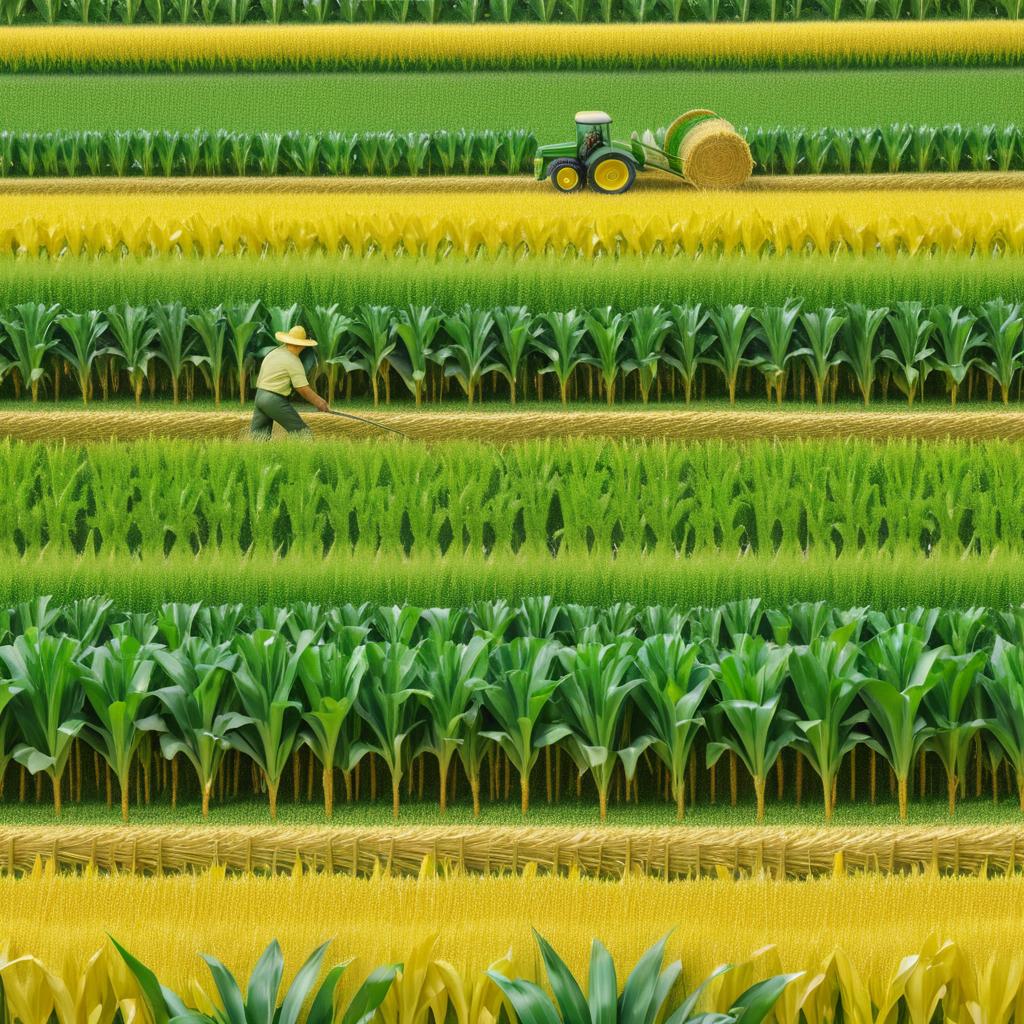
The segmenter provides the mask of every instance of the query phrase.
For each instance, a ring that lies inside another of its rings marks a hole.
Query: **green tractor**
[[[575,114],[576,138],[573,142],[546,145],[538,148],[534,162],[534,173],[537,181],[547,177],[558,191],[566,193],[576,192],[587,186],[602,194],[618,194],[626,191],[634,184],[637,168],[637,160],[631,143],[612,140],[610,134],[611,116],[601,111],[586,111]]]

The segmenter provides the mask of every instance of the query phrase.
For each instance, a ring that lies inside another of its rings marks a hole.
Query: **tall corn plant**
[[[398,819],[400,807],[400,787],[413,743],[413,735],[421,724],[418,701],[430,701],[432,694],[420,685],[422,669],[416,650],[399,641],[366,644],[367,671],[357,699],[357,711],[369,727],[375,741],[368,748],[380,755],[389,771],[391,779],[393,817]]]
[[[643,745],[617,750],[618,731],[629,694],[641,684],[638,678],[626,678],[633,670],[635,643],[630,640],[607,644],[586,643],[561,650],[558,655],[566,672],[559,687],[558,706],[578,745],[587,769],[593,778],[598,792],[600,820],[607,819],[607,795],[617,760],[621,759],[628,779],[632,779]]]
[[[483,637],[475,636],[463,645],[449,640],[437,643],[427,642],[421,650],[421,660],[423,664],[423,687],[432,695],[425,703],[427,726],[424,747],[437,759],[439,776],[439,808],[443,815],[447,809],[449,772],[453,756],[464,746],[479,746],[479,693],[486,684],[489,644]],[[479,772],[470,776],[475,815],[479,813]]]
[[[154,696],[162,706],[162,712],[139,721],[139,727],[159,733],[161,752],[170,761],[180,754],[194,767],[201,795],[201,814],[207,818],[212,788],[225,754],[230,748],[230,733],[248,721],[235,710],[235,689],[228,682],[238,661],[227,639],[219,642],[204,637],[184,637],[171,650],[156,650],[155,657],[169,685],[154,691]],[[172,807],[176,797],[176,788],[172,793]]]
[[[586,356],[582,343],[585,332],[585,315],[575,309],[544,314],[542,318],[546,325],[545,332],[534,341],[534,348],[547,360],[540,368],[540,374],[553,373],[558,381],[562,406],[567,406],[569,383],[576,368],[585,362]]]
[[[79,658],[79,645],[69,637],[48,635],[35,626],[30,626],[10,644],[0,648],[0,657],[6,669],[6,682],[16,691],[14,711],[23,741],[14,748],[11,756],[33,775],[44,771],[51,779],[55,815],[60,816],[62,808],[61,788],[63,776],[74,741],[86,724],[83,716],[84,692],[80,684],[84,670]]]
[[[392,356],[392,363],[413,396],[417,407],[421,406],[428,362],[438,356],[433,347],[444,317],[430,306],[411,305],[398,311],[395,331],[404,345],[404,357]]]
[[[136,407],[141,404],[142,389],[146,380],[150,361],[157,355],[151,344],[157,333],[156,328],[149,325],[149,311],[146,306],[111,305],[106,312],[108,324],[117,346],[111,350],[123,363],[133,390]]]
[[[306,308],[306,319],[313,337],[318,341],[317,352],[327,378],[327,396],[328,404],[333,404],[337,389],[339,370],[347,373],[359,368],[357,361],[353,359],[350,347],[342,344],[349,336],[353,321],[350,317],[341,312],[338,304],[334,303],[327,307],[317,305]]]
[[[298,674],[306,699],[302,717],[304,725],[300,734],[301,742],[308,746],[321,765],[325,815],[329,818],[334,814],[334,772],[343,728],[355,710],[359,689],[367,667],[365,648],[361,645],[349,650],[345,644],[328,643],[308,645],[299,655]],[[342,770],[348,775],[360,753],[361,749],[341,750]]]
[[[608,306],[591,310],[585,317],[585,327],[595,353],[587,358],[598,370],[605,392],[608,405],[614,405],[617,379],[623,362],[621,354],[626,334],[629,329],[629,321],[625,314],[613,312],[612,307]]]
[[[928,345],[934,326],[925,316],[921,302],[900,301],[887,319],[894,344],[880,352],[880,358],[891,365],[896,383],[906,396],[910,407],[923,384],[928,370],[928,360],[934,350]]]
[[[675,329],[670,333],[665,361],[676,370],[682,380],[685,404],[689,404],[692,397],[693,384],[701,365],[710,361],[706,354],[714,342],[713,336],[703,331],[710,315],[700,304],[692,305],[673,304],[669,312]]]
[[[67,361],[77,379],[81,393],[83,406],[87,405],[91,393],[93,368],[102,350],[99,343],[108,326],[99,311],[93,310],[88,312],[64,314],[56,318],[56,322],[66,337],[66,342],[58,342],[57,351],[60,357]]]
[[[18,372],[21,384],[30,390],[33,402],[38,401],[39,385],[45,374],[45,360],[58,343],[52,332],[61,308],[57,305],[47,306],[41,303],[24,303],[14,307],[14,317],[0,317],[0,321],[7,333],[14,355],[11,365]]]
[[[1017,788],[1020,811],[1024,814],[1024,647],[1007,642],[1003,637],[997,636],[994,641],[988,667],[981,681],[992,707],[992,716],[986,723],[986,729],[994,738],[1004,753],[1013,771]]]
[[[746,305],[734,304],[708,310],[709,316],[715,328],[718,344],[706,361],[721,371],[727,388],[730,404],[735,405],[737,381],[740,369],[749,362],[746,354],[756,335],[756,328],[750,321],[752,308]]]
[[[706,667],[697,664],[698,646],[684,642],[680,635],[653,635],[644,640],[636,654],[636,669],[640,674],[641,684],[634,693],[634,698],[650,731],[650,747],[669,772],[678,821],[682,820],[685,814],[687,764],[697,735],[705,724],[699,710],[712,681]]]
[[[383,377],[387,388],[387,376],[389,359],[396,346],[391,307],[378,305],[364,305],[359,307],[358,314],[351,327],[352,332],[359,340],[359,358],[358,365],[369,375],[375,408],[379,404],[379,381]]]
[[[267,788],[271,820],[277,817],[277,797],[281,779],[296,743],[303,707],[294,697],[297,686],[299,661],[314,637],[310,631],[303,632],[294,645],[273,629],[257,629],[252,633],[237,636],[232,647],[239,658],[235,673],[235,687],[244,715],[229,735],[229,743],[250,757],[261,771]]]
[[[821,780],[826,823],[832,821],[836,780],[844,757],[868,736],[856,728],[869,718],[866,710],[850,712],[859,694],[864,677],[857,671],[858,647],[850,639],[857,625],[851,622],[826,637],[817,637],[808,646],[794,647],[789,660],[789,670],[802,716],[795,721],[799,732],[793,744],[806,758]]]
[[[480,387],[483,375],[497,367],[491,357],[497,344],[493,337],[494,321],[490,311],[475,309],[467,304],[444,320],[444,331],[451,340],[450,344],[438,350],[436,358],[445,365],[446,374],[455,377],[466,394],[468,404],[472,405]]]
[[[225,320],[231,336],[230,349],[238,384],[239,404],[244,406],[246,399],[247,376],[253,359],[253,341],[261,327],[259,316],[260,303],[258,301],[247,305],[228,307],[225,312]]]
[[[642,401],[646,405],[649,399],[650,389],[657,376],[663,345],[673,322],[660,305],[636,308],[629,315],[629,338],[631,354],[622,364],[625,373],[636,372]]]
[[[843,326],[841,347],[837,358],[849,367],[865,406],[869,406],[881,356],[877,342],[879,331],[885,322],[888,312],[887,308],[870,308],[860,303],[847,303],[846,308],[846,320]]]
[[[517,404],[518,382],[526,367],[528,355],[533,347],[541,329],[529,309],[523,306],[498,307],[493,313],[497,338],[494,353],[495,357],[494,368],[509,384],[511,405]]]
[[[193,353],[194,341],[187,333],[188,312],[182,303],[176,301],[169,303],[161,303],[153,306],[151,312],[152,320],[158,342],[155,355],[166,365],[171,383],[173,405],[179,405],[181,381],[187,366],[198,366],[202,361],[202,357]]]
[[[805,341],[803,359],[806,364],[815,388],[816,403],[819,407],[823,404],[825,390],[832,370],[840,361],[835,344],[836,339],[845,321],[832,307],[801,314],[801,320]]]
[[[881,737],[866,741],[888,761],[897,780],[900,821],[906,821],[908,812],[908,782],[914,759],[934,732],[920,713],[926,694],[939,683],[941,669],[937,661],[948,652],[948,648],[927,649],[921,626],[899,623],[873,637],[863,649],[866,665],[876,678],[866,678],[861,692]]]
[[[221,395],[227,352],[227,322],[222,304],[213,308],[199,311],[188,316],[187,323],[200,339],[202,354],[198,363],[214,396],[215,405],[219,406],[221,402]]]
[[[783,749],[792,742],[795,733],[782,705],[783,688],[786,676],[789,648],[776,646],[757,636],[739,635],[734,649],[724,654],[711,669],[721,698],[714,710],[729,726],[720,732],[720,738],[707,745],[707,765],[712,766],[725,751],[733,751],[745,765],[753,780],[756,797],[758,823],[763,822],[765,813],[765,785],[768,774]]]
[[[937,344],[935,365],[944,373],[952,407],[956,406],[960,388],[971,367],[979,358],[971,354],[981,346],[981,338],[973,331],[978,319],[974,315],[962,312],[962,307],[939,306],[931,308],[928,315],[934,325]]]
[[[802,300],[790,299],[781,306],[767,306],[754,311],[757,335],[764,347],[753,357],[752,362],[764,376],[769,395],[774,391],[777,403],[782,404],[790,360],[805,355],[805,349],[793,347],[793,339],[802,307]]]
[[[541,749],[566,737],[571,732],[566,724],[541,724],[541,716],[558,689],[558,681],[552,678],[552,669],[558,653],[558,645],[540,637],[517,637],[507,644],[500,645],[492,652],[489,683],[482,691],[485,704],[499,727],[482,735],[498,744],[520,775],[521,813],[528,814],[530,794],[530,774]]]
[[[1024,360],[1021,343],[1021,336],[1024,326],[1019,302],[1012,304],[1000,299],[988,301],[981,306],[981,322],[983,327],[986,349],[991,357],[987,359],[979,358],[978,362],[983,371],[999,385],[1003,405],[1008,404],[1012,383]]]
[[[122,820],[127,823],[129,815],[129,785],[132,762],[145,732],[139,726],[142,711],[151,697],[150,688],[155,662],[151,649],[134,637],[124,636],[95,649],[80,680],[96,720],[87,724],[83,736],[105,759],[117,780],[120,791]]]

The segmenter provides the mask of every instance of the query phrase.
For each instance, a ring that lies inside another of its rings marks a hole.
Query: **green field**
[[[451,803],[443,820],[439,816],[435,795],[403,802],[398,826],[423,826],[595,827],[598,823],[597,805],[592,797],[547,806],[541,789],[525,820],[515,802],[483,805],[480,817],[474,819],[469,801]],[[875,805],[838,802],[831,827],[823,824],[818,782],[812,775],[806,780],[802,806],[796,806],[790,791],[782,804],[768,799],[765,825],[782,827],[855,828],[893,827],[899,825],[897,805],[886,792]],[[131,824],[135,826],[217,828],[229,826],[269,826],[267,803],[246,799],[211,804],[208,820],[201,817],[198,798],[190,794],[173,810],[163,794],[148,806],[132,803]],[[92,800],[65,804],[59,820],[54,817],[47,782],[39,803],[0,803],[0,826],[52,826],[56,827],[109,826],[120,822],[120,808]],[[727,788],[716,805],[701,804],[688,807],[684,827],[750,827],[754,824],[755,805],[745,792],[750,779],[743,777],[744,794],[734,807],[730,806]],[[987,825],[1020,826],[1022,818],[1014,793],[994,805],[990,797],[972,798],[957,805],[955,826]],[[674,805],[668,802],[621,805],[611,801],[606,824],[610,827],[678,827]],[[394,827],[389,793],[382,788],[378,803],[338,804],[329,827]],[[292,802],[291,779],[286,777],[278,809],[278,828],[326,826],[318,789],[312,801]],[[914,826],[942,826],[951,824],[945,798],[920,801],[915,797],[910,804],[907,824]]]
[[[655,257],[576,262],[568,275],[563,261],[545,256],[526,262],[503,258],[494,261],[349,259],[315,256],[199,259],[158,256],[142,260],[109,258],[49,261],[0,260],[0,307],[26,302],[55,302],[73,309],[101,309],[119,301],[146,305],[178,297],[192,308],[255,301],[280,306],[338,303],[345,310],[366,303],[397,305],[428,302],[443,310],[455,309],[465,302],[481,307],[502,304],[523,304],[536,311],[609,305],[623,310],[645,304],[674,302],[780,304],[790,297],[801,297],[807,306],[855,301],[876,306],[912,299],[927,304],[978,304],[999,295],[1007,297],[1024,293],[1024,258],[979,259],[967,257],[792,257],[757,259],[742,257],[689,262]]]
[[[522,127],[534,130],[542,143],[558,140],[568,132],[577,105],[606,108],[624,132],[663,125],[686,109],[708,106],[737,123],[757,125],[868,126],[884,122],[949,123],[1009,122],[1019,118],[1024,69],[941,70],[765,71],[761,72],[599,72],[274,74],[37,75],[0,77],[0,102],[6,130],[29,130],[135,128],[191,130],[197,127],[263,130],[427,130],[460,128]]]

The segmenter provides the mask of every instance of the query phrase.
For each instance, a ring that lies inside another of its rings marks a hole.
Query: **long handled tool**
[[[327,410],[329,415],[340,417],[360,422],[398,435],[407,440],[411,440],[410,436],[395,428],[357,415],[331,409]]]

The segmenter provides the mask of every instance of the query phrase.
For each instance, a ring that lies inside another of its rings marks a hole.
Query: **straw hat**
[[[279,343],[304,347],[317,347],[317,341],[313,339],[308,338],[304,327],[300,325],[296,325],[287,332],[277,332],[275,336]]]

